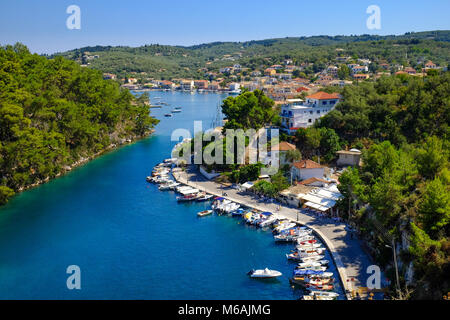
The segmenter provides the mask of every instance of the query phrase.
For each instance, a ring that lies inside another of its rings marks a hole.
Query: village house
[[[329,76],[336,77],[337,77],[339,68],[335,66],[328,66],[327,70],[326,68],[326,72]]]
[[[274,156],[279,159],[280,165],[284,165],[289,164],[291,163],[286,159],[286,155],[288,151],[294,151],[296,150],[296,146],[287,142],[283,141],[278,144],[279,145],[272,146],[271,150],[272,156]],[[273,154],[278,153],[278,156]]]
[[[272,76],[276,75],[277,72],[276,71],[274,68],[267,68],[266,70],[265,68],[264,74],[267,76]]]
[[[313,177],[308,179],[298,182],[298,185],[310,186],[317,187],[325,187],[331,184],[333,182],[320,178]]]
[[[109,73],[104,73],[103,75],[103,79],[106,80],[115,80],[117,78],[115,74]]]
[[[406,67],[404,70],[405,72],[411,75],[415,75],[417,73],[415,69],[411,67]]]
[[[176,85],[172,82],[167,80],[164,80],[160,81],[158,85],[159,85],[160,88],[165,89],[170,89],[170,90],[174,89]]]
[[[220,88],[220,86],[218,82],[211,82],[208,86],[208,90],[214,91],[218,91]]]
[[[291,168],[291,174],[292,180],[300,181],[305,180],[312,178],[318,178],[323,179],[325,173],[324,171],[324,167],[317,163],[311,160],[302,160],[298,162],[294,162]]]
[[[425,68],[428,69],[437,69],[436,63],[435,65],[430,59],[426,64],[425,62]]]
[[[358,80],[365,80],[370,78],[371,77],[367,74],[355,74],[351,77],[353,77],[353,79]]]
[[[306,97],[306,102],[300,99],[287,100],[287,103],[282,106],[280,115],[282,119],[282,129],[289,134],[294,134],[298,128],[306,128],[313,125],[316,120],[322,117],[334,108],[334,107],[340,100],[340,96],[336,93],[331,94],[323,92],[318,92]]]
[[[192,91],[194,88],[194,81],[192,80],[181,80],[180,85],[180,89],[184,91]]]
[[[206,80],[194,80],[194,85],[197,89],[201,89],[205,90],[208,89],[208,84],[210,83]]]
[[[344,150],[337,151],[336,154],[338,155],[337,166],[358,166],[360,165],[361,157],[361,151],[357,149],[352,149],[348,151]]]

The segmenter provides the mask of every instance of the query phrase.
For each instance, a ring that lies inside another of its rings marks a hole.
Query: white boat
[[[249,276],[253,278],[275,278],[280,276],[283,274],[280,272],[275,270],[271,270],[267,268],[266,268],[262,270],[252,270],[249,272],[248,273]]]
[[[321,260],[326,256],[322,255],[318,255],[316,256],[302,257],[301,256],[299,260],[302,262],[317,261]]]
[[[170,183],[162,184],[160,185],[158,189],[161,191],[171,190],[175,187],[176,187],[181,184],[175,182],[168,182]]]
[[[313,266],[309,266],[301,268],[296,268],[299,270],[309,270],[325,272],[327,269],[327,267],[325,266],[319,265],[315,265]]]
[[[200,217],[202,217],[212,214],[213,210],[206,210],[204,211],[199,212],[196,214]]]
[[[322,244],[320,243],[308,243],[306,244],[299,244],[298,243],[297,248],[304,249],[318,248],[322,248]]]
[[[297,238],[297,243],[300,244],[303,242],[311,240],[315,240],[315,237],[311,235],[302,235]]]
[[[203,195],[197,198],[196,201],[207,201],[213,198],[215,196],[213,195],[205,194],[207,195]]]
[[[294,223],[283,223],[283,224],[279,226],[274,229],[276,233],[277,232],[281,232],[281,231],[289,229],[294,227],[297,225]]]
[[[298,265],[299,268],[305,268],[313,266],[324,266],[328,265],[329,261],[327,260],[320,260],[314,261],[316,260],[310,260],[312,261],[308,261],[300,263]]]
[[[339,296],[339,294],[335,292],[317,291],[312,291],[309,293],[310,294],[303,297],[303,300],[334,300],[338,298]]]
[[[259,227],[264,227],[269,226],[277,220],[277,218],[273,216],[271,217],[270,217],[264,221],[259,224],[261,226]]]

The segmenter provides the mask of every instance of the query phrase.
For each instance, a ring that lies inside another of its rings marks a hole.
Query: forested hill
[[[103,80],[101,72],[80,67],[77,63],[58,57],[51,59],[31,54],[24,45],[0,47],[0,204],[4,203],[16,192],[33,184],[51,179],[81,160],[86,159],[118,143],[146,135],[158,121],[150,117],[148,108],[142,99],[137,99],[127,90],[121,90],[116,82]]]
[[[319,66],[327,64],[339,55],[357,56],[375,61],[384,60],[390,63],[405,64],[405,59],[409,60],[412,65],[422,59],[432,60],[440,65],[447,65],[450,61],[450,31],[429,31],[401,35],[381,36],[375,35],[292,37],[242,42],[216,42],[192,46],[171,46],[155,44],[136,47],[117,46],[119,47],[103,46],[87,47],[56,54],[81,63],[89,63],[91,68],[124,76],[131,72],[145,72],[150,77],[168,79],[182,77],[203,78],[205,70],[216,72],[222,67],[239,64],[252,70],[259,69],[275,64],[280,64],[285,58],[290,58],[297,62],[311,62]],[[99,57],[88,61],[84,59],[86,55]]]

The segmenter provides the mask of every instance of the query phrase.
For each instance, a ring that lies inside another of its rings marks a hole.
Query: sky
[[[183,0],[136,0],[132,1],[100,0],[0,0],[0,45],[13,44],[17,42],[27,45],[32,52],[43,53],[54,53],[87,46],[102,45],[111,45],[140,46],[146,44],[189,45],[220,41],[243,41],[285,37],[324,35],[377,34],[383,35],[435,30],[450,30],[450,0],[319,0],[315,1],[307,0],[224,0]],[[378,5],[381,13],[381,30],[371,30],[367,28],[366,22],[370,15],[366,11],[370,5]],[[80,29],[67,29],[66,22],[70,15],[66,11],[70,5],[77,5],[80,9]]]

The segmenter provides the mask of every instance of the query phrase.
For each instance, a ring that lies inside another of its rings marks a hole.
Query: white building
[[[184,91],[190,91],[194,90],[194,81],[192,80],[182,80],[180,84],[180,89]]]
[[[323,179],[324,175],[324,167],[317,163],[311,160],[302,160],[293,164],[291,168],[291,172],[292,180],[300,181],[305,180],[312,178],[316,178]]]
[[[332,110],[336,104],[340,101],[340,96],[337,94],[330,94],[323,92],[318,92],[305,98],[307,99],[305,103],[302,99],[288,100],[288,104],[283,105],[281,109],[282,127],[288,134],[292,134],[300,128],[306,128],[312,126],[316,120],[322,117]]]

